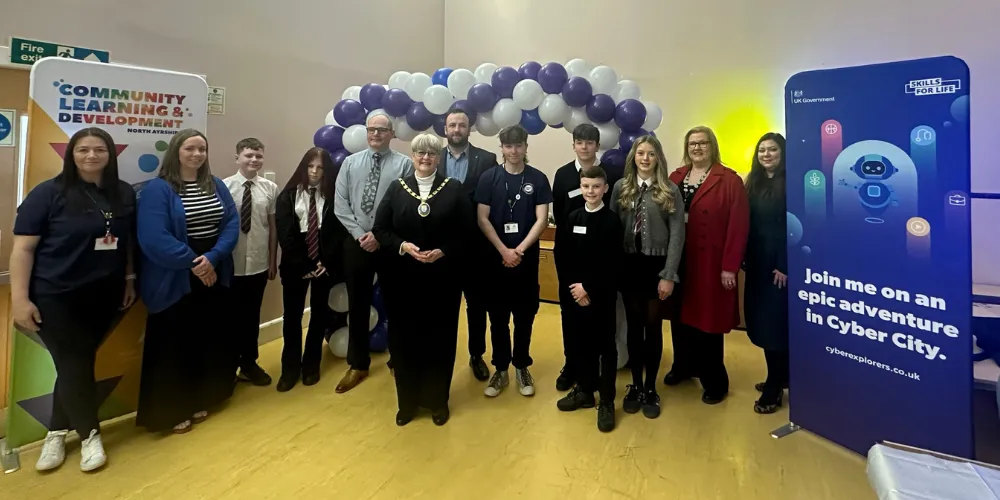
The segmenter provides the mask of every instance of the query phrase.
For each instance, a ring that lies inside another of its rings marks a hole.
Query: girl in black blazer
[[[333,214],[334,194],[337,171],[328,152],[315,146],[307,151],[290,180],[278,197],[276,203],[276,223],[281,251],[280,276],[282,281],[284,310],[283,329],[282,372],[276,387],[279,392],[285,392],[293,388],[301,375],[304,386],[318,383],[324,331],[331,318],[328,300],[330,290],[341,278],[341,267],[338,252],[347,233],[344,227]],[[303,353],[301,325],[306,293],[312,286],[310,298],[311,315]]]

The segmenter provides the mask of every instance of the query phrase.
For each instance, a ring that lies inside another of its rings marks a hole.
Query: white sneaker
[[[522,369],[516,369],[515,372],[516,380],[519,387],[519,391],[522,396],[533,396],[535,392],[533,387],[534,383],[531,375],[527,368]]]
[[[82,454],[80,466],[81,471],[88,472],[95,470],[105,465],[107,459],[100,434],[95,428],[91,432],[88,438],[83,440],[81,444],[82,448],[81,452]]]
[[[490,397],[495,397],[499,395],[505,387],[509,385],[509,376],[507,370],[497,370],[493,375],[484,391],[485,396]]]
[[[46,435],[39,459],[36,464],[36,471],[50,471],[62,465],[65,459],[65,442],[68,430],[60,430],[58,431],[50,431]]]

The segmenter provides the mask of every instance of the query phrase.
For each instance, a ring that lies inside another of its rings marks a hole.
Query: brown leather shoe
[[[344,393],[352,389],[362,382],[366,378],[368,377],[369,372],[366,370],[349,369],[336,387],[335,392],[338,393]]]

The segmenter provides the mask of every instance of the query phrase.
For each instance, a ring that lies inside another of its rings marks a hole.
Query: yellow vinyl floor
[[[188,434],[164,437],[137,431],[130,416],[108,424],[103,432],[110,463],[95,475],[79,472],[79,444],[71,440],[63,468],[45,475],[33,471],[39,447],[22,449],[22,470],[0,478],[0,500],[88,499],[295,499],[513,499],[769,499],[810,500],[875,498],[867,484],[863,458],[803,431],[777,441],[768,432],[788,421],[788,407],[773,415],[759,416],[751,410],[757,395],[753,387],[764,375],[763,355],[738,331],[727,338],[726,360],[731,379],[731,396],[719,406],[704,405],[696,381],[673,388],[659,387],[663,414],[654,421],[621,412],[621,397],[630,378],[623,370],[618,378],[618,427],[608,435],[596,431],[596,409],[563,414],[556,409],[557,393],[553,384],[563,361],[558,306],[543,304],[536,321],[532,349],[537,394],[531,399],[520,396],[511,374],[511,387],[495,399],[487,399],[468,368],[463,323],[451,396],[452,421],[439,429],[425,413],[403,428],[395,426],[395,393],[384,355],[374,357],[371,377],[350,393],[338,396],[333,390],[346,364],[325,353],[323,380],[313,388],[300,385],[288,393],[241,384],[230,403]],[[261,347],[261,364],[273,375],[279,374],[280,340]],[[669,334],[666,330],[662,377],[671,360]]]

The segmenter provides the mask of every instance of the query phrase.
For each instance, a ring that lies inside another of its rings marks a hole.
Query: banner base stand
[[[9,474],[18,471],[20,467],[19,451],[16,449],[8,449],[6,439],[0,439],[0,466],[2,466],[5,474]]]
[[[796,424],[790,422],[786,424],[772,431],[771,431],[770,435],[772,438],[779,439],[787,436],[801,429],[801,427]]]

